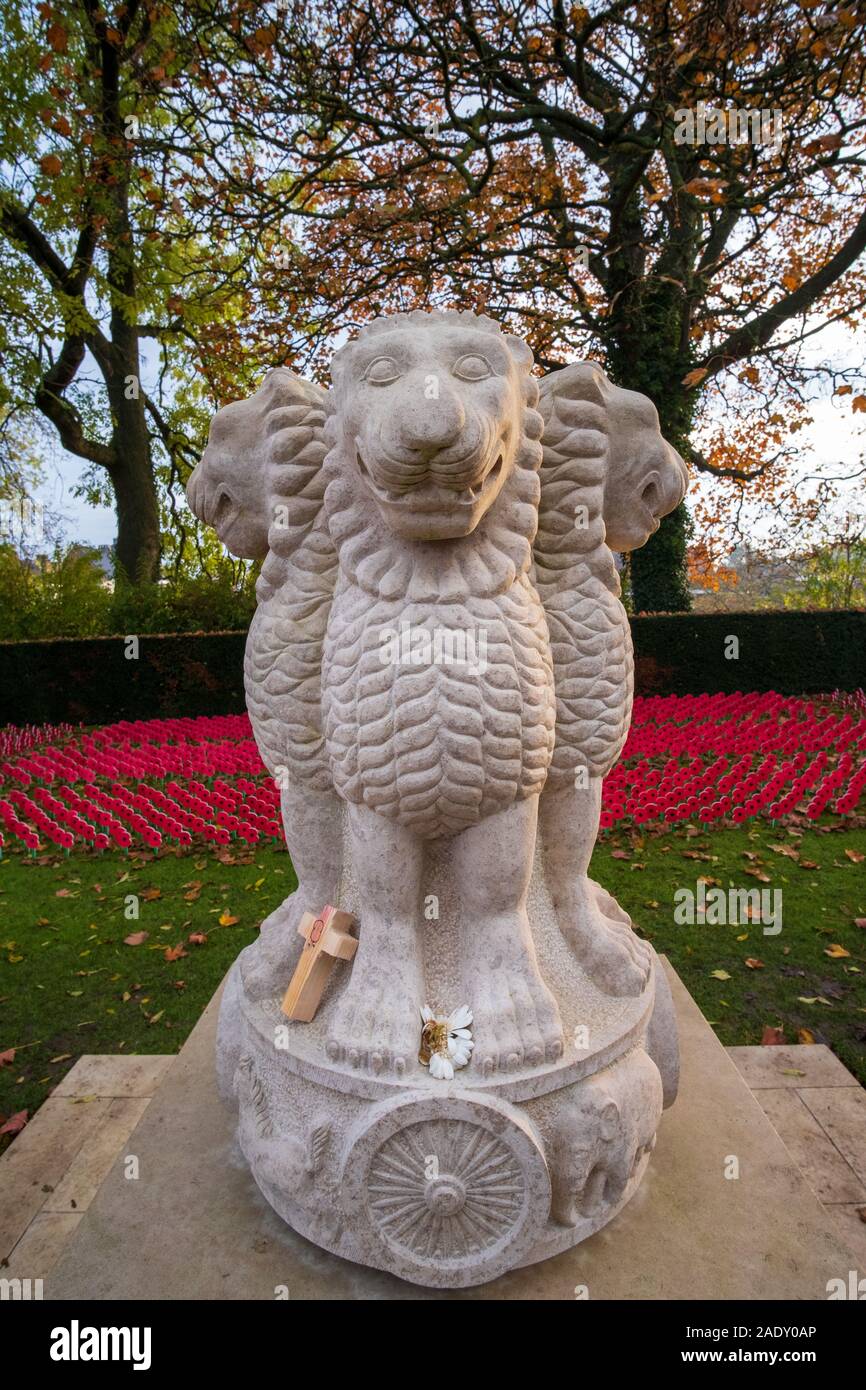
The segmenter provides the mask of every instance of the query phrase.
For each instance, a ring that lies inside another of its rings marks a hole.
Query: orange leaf
[[[164,959],[168,962],[172,962],[187,956],[187,952],[184,950],[182,944],[172,948],[166,948],[164,955]]]
[[[824,954],[831,958],[846,958],[850,956],[850,952],[840,944],[836,943],[825,949]]]
[[[688,388],[698,385],[707,375],[707,369],[697,368],[687,374],[683,379],[681,384]]]
[[[220,925],[225,926],[230,926],[235,924],[239,921],[238,917],[230,915],[226,910],[220,916],[218,920]]]
[[[765,968],[764,962],[756,958],[745,958],[745,965],[749,968],[755,970]]]
[[[802,1028],[798,1030],[797,1036],[799,1044],[808,1045],[814,1045],[816,1041],[814,1034],[808,1029]]]
[[[785,1040],[783,1029],[765,1024],[761,1040],[762,1045],[784,1045]]]
[[[10,1065],[14,1062],[15,1054],[15,1048],[11,1048],[6,1051],[0,1053],[0,1069],[5,1065]]]
[[[207,943],[207,934],[199,932],[190,934],[188,941],[190,944],[203,945]]]
[[[124,944],[131,946],[137,946],[142,944],[148,939],[149,933],[146,931],[139,931],[124,938]]]
[[[844,852],[846,856],[854,863],[862,863],[866,857],[863,853],[851,848],[846,848]]]
[[[50,46],[56,53],[61,53],[67,51],[68,41],[68,35],[66,30],[59,23],[55,23],[49,26],[46,36]]]

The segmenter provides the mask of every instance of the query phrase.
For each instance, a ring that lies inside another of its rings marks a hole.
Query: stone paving
[[[82,1056],[0,1160],[0,1270],[5,1278],[47,1278],[111,1166],[140,1119],[174,1058],[170,1056]],[[866,1092],[826,1046],[734,1047],[727,1051],[828,1213],[828,1218],[866,1272]]]
[[[169,1055],[129,1056],[82,1056],[0,1159],[0,1274],[7,1278],[46,1278],[77,1227],[109,1169],[139,1121],[174,1058]]]
[[[858,1258],[861,1273],[866,1270],[866,1092],[827,1046],[821,1045],[742,1046],[727,1051],[844,1239]]]

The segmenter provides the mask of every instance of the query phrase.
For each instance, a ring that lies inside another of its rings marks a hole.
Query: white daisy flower
[[[445,1019],[437,1018],[429,1006],[425,1005],[420,1009],[423,1025],[419,1059],[423,1065],[429,1066],[431,1075],[438,1079],[452,1080],[455,1070],[465,1067],[470,1060],[474,1046],[469,1026],[472,1022],[472,1014],[468,1006],[464,1005],[455,1010]]]

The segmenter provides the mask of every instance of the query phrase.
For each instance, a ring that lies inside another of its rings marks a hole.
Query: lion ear
[[[503,334],[504,339],[511,353],[518,365],[528,372],[532,368],[534,361],[533,352],[523,338],[512,334]]]

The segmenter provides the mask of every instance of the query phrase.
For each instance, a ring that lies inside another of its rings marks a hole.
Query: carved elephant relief
[[[658,1068],[641,1047],[610,1067],[564,1092],[550,1145],[552,1176],[552,1217],[563,1226],[574,1226],[582,1217],[591,1217],[620,1201],[628,1183],[644,1156],[654,1148],[657,1125],[662,1111],[662,1083]]]

